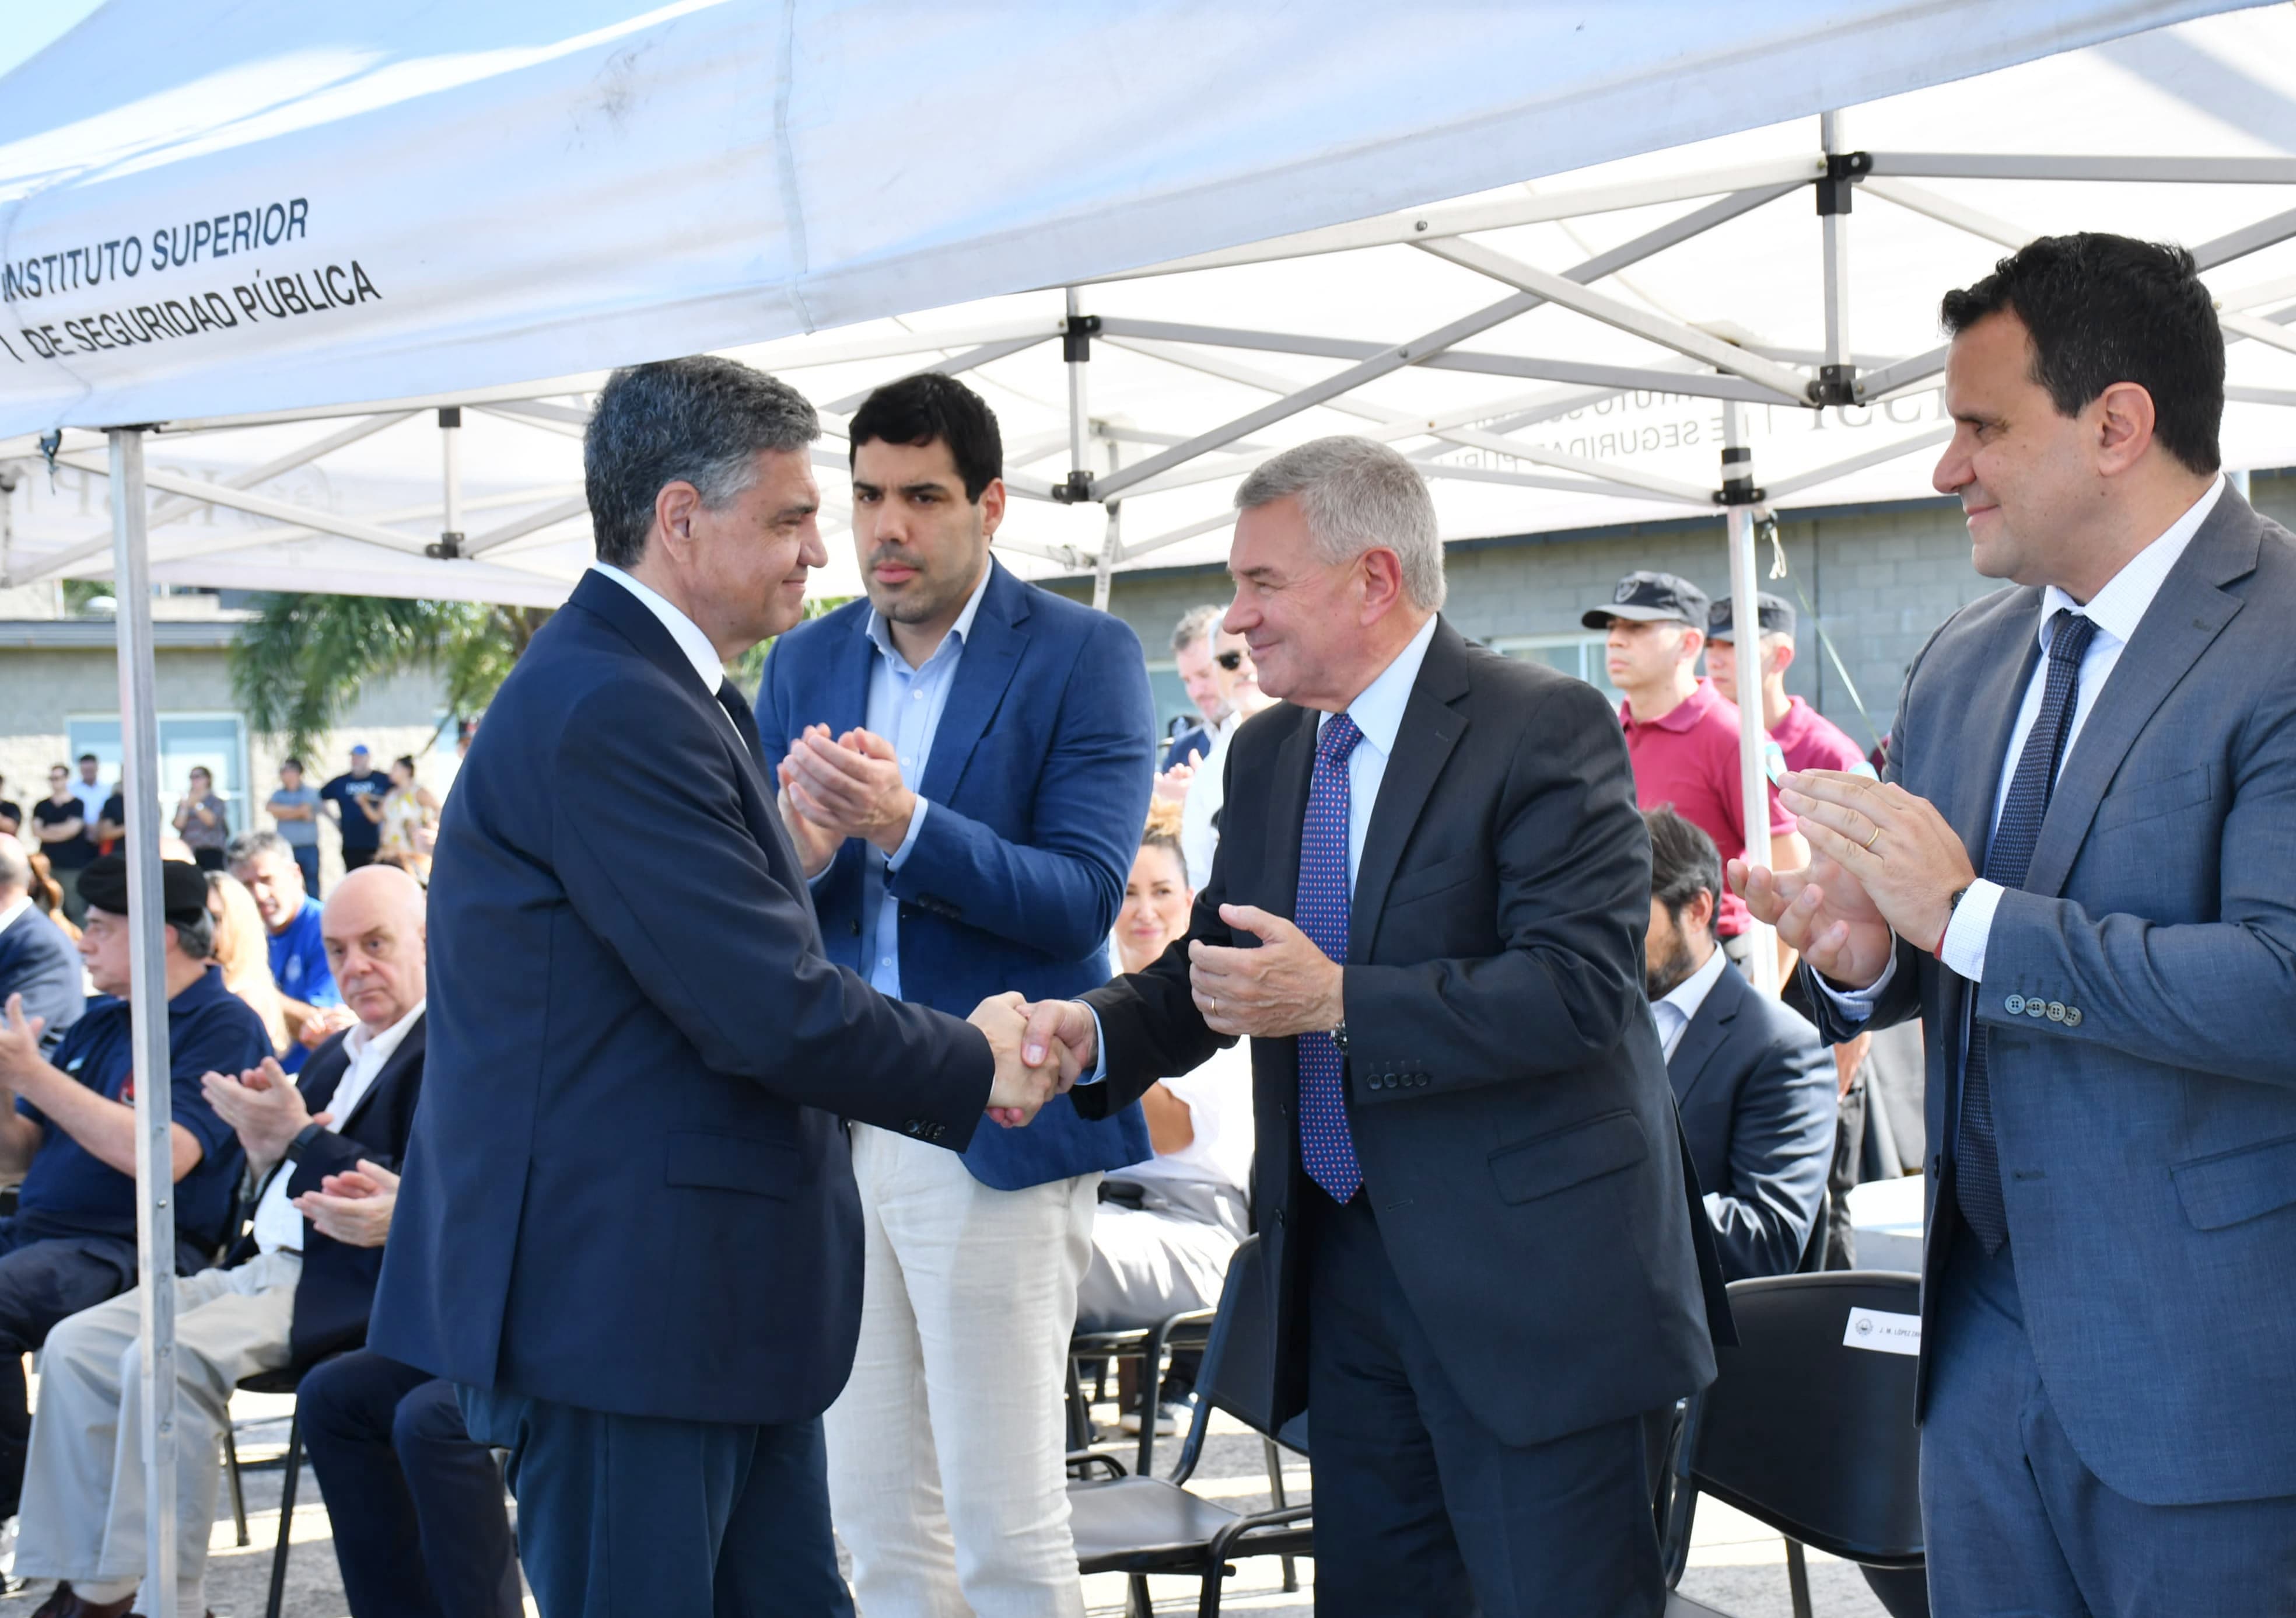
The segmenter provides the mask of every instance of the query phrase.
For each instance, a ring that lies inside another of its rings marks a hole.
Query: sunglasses
[[[1213,661],[1226,671],[1234,672],[1240,669],[1246,654],[1241,650],[1231,650],[1216,654]]]

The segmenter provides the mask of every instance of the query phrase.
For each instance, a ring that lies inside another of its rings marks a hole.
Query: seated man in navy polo
[[[17,1213],[0,1221],[0,1515],[16,1515],[30,1431],[22,1360],[61,1319],[134,1286],[137,1273],[135,1156],[127,872],[123,857],[100,856],[80,875],[88,917],[78,948],[97,992],[50,1059],[40,1051],[44,1023],[12,995],[0,1011],[0,1093],[15,1105],[0,1112],[0,1172],[23,1173]],[[243,1159],[236,1138],[201,1094],[204,1072],[254,1068],[270,1051],[258,1014],[227,990],[210,958],[214,940],[203,875],[188,862],[163,861],[161,867],[178,1270],[192,1274],[209,1264],[225,1236]]]

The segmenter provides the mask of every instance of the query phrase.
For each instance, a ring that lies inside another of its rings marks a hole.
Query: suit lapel
[[[2253,570],[2259,549],[2259,524],[2246,503],[2228,489],[2163,583],[2093,703],[2053,791],[2025,884],[2028,891],[2054,897],[2061,891],[2103,794],[2137,736],[2160,706],[2241,608],[2241,599],[2217,587]]]
[[[1732,966],[1726,965],[1696,1014],[1687,1025],[1669,1064],[1670,1075],[1680,1074],[1674,1086],[1678,1105],[1685,1105],[1726,1043],[1728,1031],[1741,1009],[1747,989]]]
[[[1316,710],[1301,708],[1292,711],[1293,727],[1278,749],[1273,777],[1269,784],[1267,834],[1262,846],[1267,854],[1259,875],[1263,909],[1295,921],[1299,859],[1307,801],[1311,785],[1318,716]]]
[[[1369,961],[1379,917],[1401,857],[1437,780],[1467,725],[1466,717],[1448,705],[1469,691],[1464,641],[1447,623],[1439,620],[1411,694],[1392,753],[1388,761],[1359,859],[1351,904],[1349,933],[1350,964],[1362,965]]]
[[[816,722],[827,724],[833,737],[866,725],[868,694],[879,652],[868,631],[870,614],[860,614],[857,632],[841,638],[822,667],[824,686],[815,686],[814,717],[799,716],[800,728]],[[780,738],[785,747],[793,738]]]
[[[937,802],[950,802],[977,745],[998,709],[1029,641],[1027,587],[992,560],[991,575],[955,674],[918,792]]]
[[[382,1068],[358,1099],[348,1114],[337,1121],[337,1133],[347,1133],[381,1093],[412,1065],[422,1061],[424,1054],[428,1015],[418,1018],[410,1028]]]

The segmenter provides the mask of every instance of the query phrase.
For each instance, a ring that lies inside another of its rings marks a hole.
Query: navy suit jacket
[[[1822,1209],[1833,1147],[1838,1110],[1836,1067],[1808,1021],[1755,990],[1727,961],[1667,1065],[1726,1278],[1732,1281],[1796,1271]]]
[[[1552,669],[1472,647],[1446,622],[1428,645],[1359,854],[1344,973],[1346,1105],[1367,1196],[1404,1296],[1469,1411],[1505,1444],[1527,1446],[1670,1405],[1713,1379],[1712,1329],[1727,1330],[1727,1310],[1703,1212],[1697,1207],[1641,970],[1652,876],[1649,847],[1617,718],[1594,688]],[[1242,725],[1228,750],[1225,830],[1188,935],[1151,966],[1086,995],[1102,1020],[1107,1080],[1071,1092],[1088,1111],[1131,1101],[1162,1076],[1189,1072],[1229,1039],[1210,1031],[1189,990],[1187,941],[1257,948],[1219,918],[1223,902],[1292,917],[1318,715],[1283,702]],[[1288,1221],[1308,1192],[1298,1146],[1296,1039],[1252,1039],[1257,1146],[1253,1187],[1274,1324],[1274,1406],[1279,1424],[1307,1405],[1305,1290],[1300,1244]]]
[[[1027,584],[994,563],[916,792],[932,803],[916,842],[889,885],[899,902],[899,979],[904,996],[961,1016],[996,993],[1016,990],[1030,998],[1072,998],[1111,977],[1106,947],[1142,833],[1153,778],[1154,719],[1144,658],[1135,633],[1121,620]],[[792,630],[778,639],[767,662],[756,710],[768,766],[776,766],[806,726],[826,722],[835,735],[863,725],[876,648],[866,632],[871,609],[865,598]],[[1054,1100],[1025,1129],[980,1129],[964,1157],[982,1183],[1006,1190],[1146,1161],[1152,1154],[1144,1117],[1135,1105],[1105,1121],[1086,1121],[1064,1096]],[[863,973],[865,842],[850,839],[812,888],[830,959]]]
[[[491,705],[443,812],[430,888],[427,1075],[380,1285],[371,1343],[381,1352],[461,1383],[606,1412],[749,1425],[811,1419],[844,1385],[857,1335],[863,1255],[859,1203],[838,1113],[960,1149],[981,1120],[994,1068],[986,1038],[945,1014],[890,1001],[824,955],[806,887],[758,758],[659,620],[624,587],[592,572],[534,639]]]
[[[28,908],[0,934],[0,1007],[10,995],[21,994],[25,1015],[44,1017],[47,1023],[40,1040],[43,1055],[53,1053],[66,1031],[78,1020],[87,1001],[82,962],[71,938],[36,907]]]
[[[2026,1334],[2055,1413],[2084,1464],[2116,1492],[2154,1505],[2296,1496],[2296,1067],[2287,1050],[2296,1012],[2296,667],[2286,641],[2296,611],[2296,543],[2227,489],[2162,583],[2064,759],[2022,889],[2005,894],[1992,923],[1980,984],[1905,943],[1871,1025],[1921,1018],[1927,1039],[1930,1162],[1923,1372],[1939,1341],[1935,1299],[1956,1244],[1955,1103],[1969,1019],[1990,1031],[1990,1087],[2003,1193]],[[1945,815],[1980,870],[2012,727],[2038,654],[2039,589],[2013,587],[1962,609],[1939,630],[1909,669],[1890,741],[1887,775]],[[1819,993],[1822,1032],[1837,1040],[1854,1031]]]
[[[319,1190],[326,1176],[352,1170],[363,1158],[396,1172],[404,1158],[425,1067],[427,1016],[415,1020],[353,1110],[334,1131],[315,1135],[294,1162],[282,1162],[274,1173],[288,1175],[291,1196]],[[296,1289],[291,1331],[291,1363],[301,1366],[360,1343],[366,1335],[384,1249],[343,1244],[306,1222],[302,1237],[303,1264]],[[315,1114],[326,1110],[350,1064],[344,1047],[348,1033],[339,1033],[314,1051],[296,1080],[308,1110]],[[241,1238],[229,1261],[243,1263],[258,1252],[251,1230]],[[250,1203],[249,1213],[268,1188],[268,1178]]]

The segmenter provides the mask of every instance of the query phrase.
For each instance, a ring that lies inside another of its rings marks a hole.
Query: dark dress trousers
[[[1349,1036],[1344,1100],[1364,1186],[1344,1206],[1308,1182],[1300,1165],[1296,1040],[1253,1040],[1256,1206],[1271,1285],[1278,1416],[1312,1407],[1320,1612],[1371,1615],[1656,1613],[1660,1598],[1640,1421],[1712,1379],[1710,1244],[1691,1189],[1659,1043],[1642,992],[1651,862],[1616,718],[1593,688],[1540,666],[1483,652],[1439,623],[1425,654],[1371,817],[1352,892],[1344,992]],[[1292,916],[1318,715],[1284,703],[1247,722],[1230,744],[1224,836],[1189,939],[1249,947],[1218,918],[1224,902]],[[1107,1080],[1073,1091],[1086,1110],[1128,1104],[1161,1075],[1191,1071],[1220,1045],[1190,998],[1185,940],[1149,968],[1085,996],[1103,1021]]]
[[[593,571],[531,644],[491,706],[443,814],[430,888],[428,1077],[385,1258],[371,1342],[380,1352],[460,1384],[474,1438],[512,1448],[527,1567],[545,1614],[704,1610],[804,1573],[824,1593],[835,1581],[817,1418],[847,1379],[859,1322],[861,1222],[840,1113],[961,1150],[981,1120],[994,1066],[986,1039],[955,1017],[886,1000],[823,954],[809,897],[755,752],[747,702],[713,696],[668,629],[623,585]]]
[[[1920,1396],[1931,1582],[1941,1610],[2296,1612],[2296,1069],[2287,1052],[2296,993],[2296,669],[2286,644],[2296,612],[2296,543],[2227,487],[2162,580],[2062,758],[2023,883],[2001,897],[1976,984],[1907,943],[1867,1027],[1921,1018],[1927,1051],[1928,1210]],[[1964,607],[1939,629],[1909,669],[1891,736],[1887,776],[1936,806],[1983,869],[2014,722],[2038,658],[2043,591],[2013,587]],[[1988,1256],[1958,1208],[1957,1106],[1972,1024],[1988,1034],[1988,1075],[2006,1244]],[[1814,988],[1823,1034],[1837,1040],[1857,1031]]]
[[[25,1016],[43,1018],[46,1024],[40,1039],[43,1056],[53,1052],[87,1004],[83,963],[72,940],[46,914],[29,906],[0,932],[0,1008],[12,995],[21,995]]]
[[[397,1172],[405,1155],[425,1069],[427,1018],[416,1019],[349,1113],[332,1129],[310,1135],[293,1161],[283,1160],[273,1173],[289,1175],[288,1192],[294,1196],[320,1190],[325,1177],[354,1170],[362,1158]],[[296,1287],[291,1332],[291,1364],[302,1367],[365,1341],[385,1249],[353,1246],[327,1236],[306,1220],[301,1237],[303,1262]],[[344,1032],[336,1034],[315,1050],[296,1080],[308,1110],[314,1114],[327,1110],[350,1064]],[[257,1255],[257,1246],[251,1229],[234,1246],[226,1262],[239,1264]],[[268,1178],[250,1200],[250,1213],[269,1187]]]
[[[347,1602],[355,1618],[519,1618],[522,1606],[517,1556],[504,1500],[503,1477],[488,1448],[471,1439],[452,1384],[365,1349],[330,1359],[306,1376],[298,1390],[298,1412],[311,1466],[326,1500]]]
[[[1730,1281],[1792,1273],[1799,1267],[1822,1211],[1836,1127],[1836,1070],[1830,1053],[1805,1018],[1753,989],[1726,960],[1697,1014],[1686,1026],[1669,1063],[1669,1072],[1726,1277]]]

